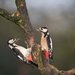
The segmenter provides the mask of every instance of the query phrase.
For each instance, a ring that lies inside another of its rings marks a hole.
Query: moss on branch
[[[16,14],[18,13],[12,14],[11,14],[4,9],[0,8],[0,15],[9,20],[15,22],[20,19],[19,15],[18,18]]]

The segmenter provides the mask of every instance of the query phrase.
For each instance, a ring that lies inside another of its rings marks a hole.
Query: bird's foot
[[[23,61],[26,62],[26,58],[24,56]]]

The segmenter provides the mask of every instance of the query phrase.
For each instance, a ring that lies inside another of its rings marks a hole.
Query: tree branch
[[[34,61],[34,63],[38,64],[38,69],[39,69],[41,74],[44,75],[75,75],[75,69],[74,69],[67,71],[60,71],[56,68],[55,67],[50,65],[47,61],[45,57],[41,51],[40,47],[38,47],[38,43],[36,38],[31,24],[30,21],[28,14],[28,13],[25,0],[15,0],[15,1],[17,8],[17,12],[13,14],[8,13],[6,10],[0,8],[0,15],[9,20],[13,22],[19,26],[20,26],[20,27],[23,31],[26,39],[30,47],[32,43],[33,40],[35,45],[33,46],[32,53],[32,57]]]
[[[4,9],[0,8],[0,15],[9,20],[14,22],[20,19],[20,16],[17,16],[18,12],[14,13],[16,14],[11,14]]]

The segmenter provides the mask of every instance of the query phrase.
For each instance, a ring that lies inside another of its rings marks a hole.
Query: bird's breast
[[[30,52],[28,51],[30,50],[23,47],[19,46],[15,48],[18,49],[26,58],[28,56]]]
[[[44,39],[44,35],[42,35],[41,40],[42,51],[43,49],[47,49],[45,50],[48,51],[48,48],[46,36]]]

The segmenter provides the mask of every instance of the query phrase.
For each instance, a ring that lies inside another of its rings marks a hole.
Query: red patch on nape
[[[26,60],[29,61],[33,61],[31,55],[30,53]]]
[[[49,55],[51,53],[47,52],[44,48],[43,53],[45,56],[48,61]]]

